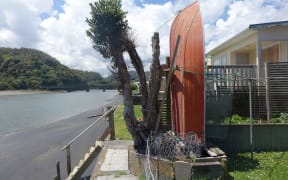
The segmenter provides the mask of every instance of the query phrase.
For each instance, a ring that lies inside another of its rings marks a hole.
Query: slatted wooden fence
[[[273,63],[269,64],[269,85],[271,101],[271,108],[272,114],[275,113],[288,112],[288,64],[287,62],[285,63]]]

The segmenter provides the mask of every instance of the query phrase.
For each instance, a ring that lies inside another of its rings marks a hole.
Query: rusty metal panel
[[[178,68],[179,69],[174,71],[171,81],[171,97],[173,121],[173,129],[178,132],[182,133],[193,132],[197,133],[200,138],[202,138],[204,134],[204,51],[203,28],[199,5],[197,1],[181,11],[174,20],[171,28],[170,37],[170,55],[172,58],[177,36],[181,36],[179,47],[176,58],[175,63]]]

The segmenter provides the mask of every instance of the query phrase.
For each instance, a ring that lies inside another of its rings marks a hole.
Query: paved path
[[[136,180],[139,178],[135,176],[130,174],[128,167],[128,147],[134,144],[133,143],[132,141],[121,141],[115,140],[117,141],[105,141],[105,147],[104,149],[99,156],[98,162],[91,177],[92,180],[124,180]]]

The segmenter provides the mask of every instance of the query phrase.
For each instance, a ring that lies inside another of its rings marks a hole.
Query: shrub
[[[275,117],[271,119],[271,122],[274,123],[280,123],[280,122],[279,118],[275,118]]]
[[[13,89],[7,82],[3,81],[0,80],[0,90],[9,90]]]
[[[279,118],[280,123],[288,123],[288,113],[281,113],[280,117]]]
[[[132,91],[133,91],[137,90],[137,86],[135,82],[133,81],[130,82],[130,87]]]
[[[231,120],[231,124],[246,124],[250,122],[250,119],[248,118],[242,117],[236,114],[234,115],[232,115]],[[229,124],[230,122],[230,117],[226,117],[228,118],[225,118],[224,123]]]

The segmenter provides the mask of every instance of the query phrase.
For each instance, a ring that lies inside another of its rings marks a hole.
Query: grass
[[[132,140],[132,138],[130,134],[127,129],[123,115],[124,107],[123,105],[119,105],[116,110],[114,115],[114,119],[115,133],[116,139],[123,140]],[[142,117],[141,106],[139,105],[135,105],[134,108],[135,114],[137,119]]]
[[[114,176],[115,178],[119,178],[119,177],[127,175],[127,172],[118,171]]]
[[[145,175],[141,175],[137,178],[140,180],[146,180],[146,179]]]
[[[245,180],[283,180],[288,179],[288,151],[286,152],[268,152],[254,153],[254,158],[252,161],[250,158],[250,153],[239,153],[235,155],[228,157],[228,170],[229,176],[224,179]],[[131,136],[127,129],[123,116],[124,106],[122,105],[117,108],[115,115],[115,121],[114,119],[115,126],[115,130],[116,138],[122,140],[132,140]],[[134,108],[137,119],[138,118],[142,117],[141,106],[137,105]],[[145,176],[140,176],[139,179],[145,179]]]
[[[127,172],[119,171],[111,173],[103,173],[97,174],[97,177],[106,176],[111,176],[112,175],[116,178],[118,178],[122,176],[127,175]]]
[[[254,153],[254,158],[252,161],[250,158],[250,153],[239,153],[236,155],[229,157],[228,162],[228,167],[229,177],[226,179],[245,180],[281,180],[288,179],[288,152],[262,152],[260,153]]]

